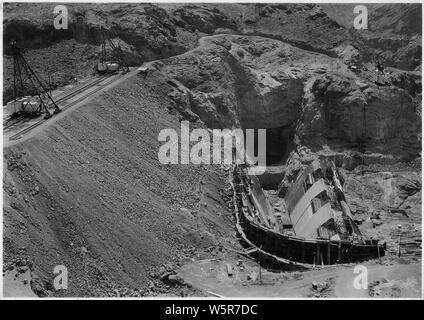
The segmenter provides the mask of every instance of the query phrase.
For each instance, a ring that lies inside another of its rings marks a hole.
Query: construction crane
[[[101,43],[101,49],[99,62],[95,68],[97,72],[102,74],[105,73],[114,73],[121,69],[123,74],[129,72],[129,67],[127,65],[124,57],[124,53],[118,41],[118,45],[116,45],[110,38],[102,27],[100,27]],[[110,48],[110,53],[109,55],[111,59],[109,61],[106,46],[107,44]]]
[[[44,113],[44,118],[47,119],[53,115],[58,113],[62,110],[57,105],[50,94],[48,89],[39,78],[33,70],[23,55],[21,49],[17,46],[16,41],[12,41],[11,46],[11,50],[13,58],[13,100],[7,104],[8,111],[11,116],[18,115],[38,115]],[[48,110],[53,107],[53,114]]]

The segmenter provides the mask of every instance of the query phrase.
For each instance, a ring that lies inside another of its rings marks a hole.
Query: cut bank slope
[[[169,85],[157,72],[146,77],[136,76],[127,80],[56,122],[37,135],[4,150],[4,258],[6,267],[29,265],[33,276],[32,288],[40,295],[113,295],[124,288],[137,289],[140,295],[173,291],[157,278],[157,270],[165,263],[170,270],[207,248],[226,240],[232,231],[231,220],[227,219],[225,204],[221,200],[223,170],[214,166],[203,167],[192,165],[178,166],[160,165],[157,154],[160,144],[157,137],[160,129],[179,128],[179,116],[169,113],[170,100],[165,93],[169,91]],[[69,273],[69,290],[54,293],[52,286],[55,265],[66,265]],[[207,204],[199,207],[199,200]]]

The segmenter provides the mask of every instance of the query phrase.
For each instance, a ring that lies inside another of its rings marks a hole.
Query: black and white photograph
[[[2,2],[2,144],[2,214],[1,219],[2,299],[11,300],[98,298],[112,300],[163,300],[169,303],[160,311],[163,316],[257,315],[261,320],[260,300],[422,299],[422,2],[277,2],[105,2]],[[189,305],[192,300],[209,301],[208,310]],[[247,304],[230,305],[231,299],[246,299]],[[187,303],[185,308],[172,304],[173,300]]]

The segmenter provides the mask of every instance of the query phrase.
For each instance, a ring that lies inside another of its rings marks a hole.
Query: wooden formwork
[[[295,266],[302,268],[310,268],[318,265],[322,266],[355,262],[382,257],[385,253],[385,244],[379,244],[377,240],[370,240],[358,242],[342,240],[312,239],[282,234],[268,228],[258,223],[252,219],[252,214],[248,214],[249,207],[243,206],[242,198],[244,191],[239,185],[232,183],[233,195],[234,211],[236,218],[236,227],[243,240],[251,246],[256,248],[258,253],[263,256],[276,261],[284,265]],[[245,193],[244,197],[249,197]]]

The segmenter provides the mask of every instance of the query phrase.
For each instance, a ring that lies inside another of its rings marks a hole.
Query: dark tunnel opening
[[[286,126],[271,128],[265,128],[266,132],[266,164],[267,166],[284,164],[290,152],[294,146],[293,140],[294,136],[294,128],[290,125]],[[254,129],[255,149],[254,147],[255,156],[257,156],[259,147],[258,144],[258,129]]]

